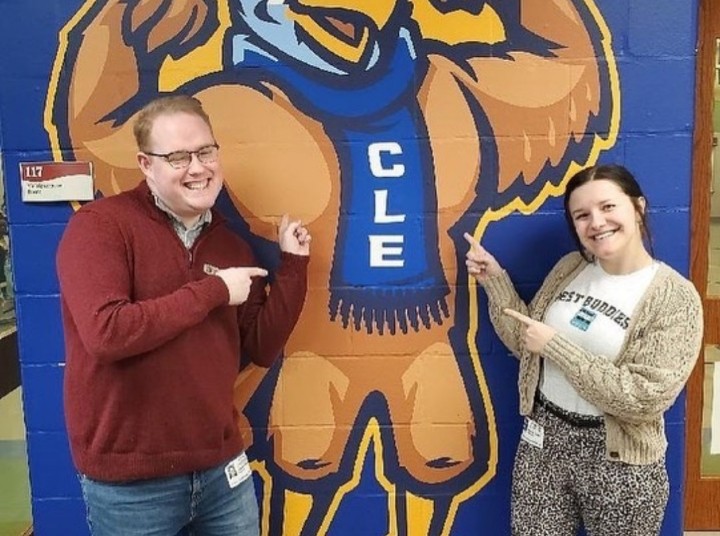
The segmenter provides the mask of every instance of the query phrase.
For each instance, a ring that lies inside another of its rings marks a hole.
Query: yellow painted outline
[[[473,233],[476,239],[480,240],[489,224],[500,220],[515,211],[528,215],[536,211],[548,198],[562,195],[569,178],[578,171],[596,161],[601,151],[609,149],[616,144],[620,117],[620,90],[619,75],[612,46],[612,36],[594,0],[584,0],[601,34],[600,42],[607,65],[611,95],[609,102],[612,107],[607,139],[595,134],[588,157],[583,163],[571,162],[561,182],[557,186],[547,183],[532,202],[526,203],[519,198],[515,198],[499,209],[487,211],[481,218]],[[487,413],[490,454],[487,471],[471,486],[454,496],[440,536],[447,536],[454,523],[460,505],[478,492],[496,475],[498,456],[498,442],[494,410],[475,340],[475,336],[479,325],[479,305],[477,300],[476,283],[473,277],[468,276],[469,303],[468,307],[469,327],[466,339],[473,366]],[[384,465],[381,457],[382,449],[376,421],[372,418],[365,431],[355,461],[353,476],[350,482],[338,490],[317,536],[324,536],[342,498],[347,493],[358,485],[370,437],[375,437],[376,451],[376,479],[392,498],[395,488],[384,475]],[[397,514],[391,499],[389,503],[390,532],[387,536],[397,536]],[[409,536],[415,536],[409,531]]]
[[[231,21],[229,4],[225,2],[218,2],[218,15],[219,26],[204,45],[198,47],[185,56],[177,60],[167,57],[160,69],[158,88],[162,91],[172,91],[196,77],[213,71],[222,69],[222,41],[226,30],[230,27]],[[87,0],[63,27],[58,34],[58,50],[54,59],[44,109],[43,120],[45,129],[48,135],[54,161],[63,161],[57,126],[52,122],[53,103],[56,97],[64,57],[67,53],[69,42],[69,33],[78,25],[80,21],[99,0]],[[82,206],[78,201],[71,201],[70,204],[75,212]],[[190,73],[197,76],[184,76]]]
[[[219,25],[216,31],[211,35],[206,43],[179,59],[167,58],[161,67],[158,86],[161,91],[172,91],[198,76],[222,69],[222,39],[231,22],[229,6],[227,2],[218,2],[218,17]],[[49,136],[53,158],[57,161],[62,161],[62,157],[57,127],[52,121],[53,103],[56,97],[63,60],[67,52],[69,43],[69,34],[99,0],[87,0],[60,31],[58,49],[53,63],[43,115],[45,129]],[[184,76],[190,73],[195,76]]]
[[[594,0],[584,0],[588,8],[592,14],[602,34],[601,42],[608,68],[610,80],[611,100],[612,110],[610,120],[610,126],[607,140],[595,134],[593,144],[587,159],[584,163],[571,162],[561,182],[557,185],[546,183],[535,199],[529,203],[525,203],[518,197],[499,209],[487,211],[481,218],[474,232],[475,238],[479,240],[490,223],[497,221],[515,211],[528,215],[534,212],[550,197],[558,197],[564,193],[566,183],[573,174],[596,161],[599,155],[600,151],[609,149],[616,143],[619,128],[620,108],[620,93],[619,76],[615,59],[611,44],[612,38],[609,30],[596,5]]]
[[[273,481],[268,471],[267,470],[265,461],[258,460],[250,462],[250,466],[253,472],[255,472],[263,482],[262,509],[263,515],[261,521],[261,534],[268,534],[269,530],[270,511]]]
[[[356,488],[360,483],[363,466],[372,440],[375,454],[375,475],[378,483],[388,494],[388,507],[390,531],[389,536],[398,536],[392,528],[397,526],[396,512],[392,502],[396,488],[384,475],[383,459],[383,449],[379,423],[375,418],[371,418],[368,422],[358,448],[356,457],[353,466],[353,474],[350,480],[341,486],[336,493],[318,530],[318,536],[325,536],[344,496]]]
[[[58,51],[55,56],[48,85],[48,93],[46,97],[43,116],[44,126],[49,138],[53,160],[59,162],[63,161],[58,134],[57,127],[52,121],[53,103],[56,96],[60,74],[62,67],[62,62],[67,52],[68,43],[68,34],[79,22],[82,18],[90,9],[96,0],[87,0],[78,10],[68,22],[63,27],[58,34],[59,40]],[[80,202],[71,200],[70,205],[75,213],[81,206]]]
[[[612,35],[594,0],[584,0],[601,33],[601,45],[607,65],[611,95],[609,103],[612,107],[607,139],[594,134],[593,144],[587,159],[584,163],[571,162],[562,180],[557,186],[547,183],[532,202],[526,203],[519,198],[514,199],[500,209],[487,211],[480,219],[472,235],[480,242],[489,224],[500,220],[515,211],[528,215],[534,212],[550,197],[557,197],[563,194],[568,180],[576,172],[597,161],[600,152],[608,149],[615,145],[619,129],[621,102],[619,75],[612,45]],[[468,303],[469,325],[467,340],[470,349],[473,366],[483,383],[479,386],[485,399],[489,395],[479,359],[479,353],[475,344],[475,335],[479,326],[479,313],[478,294],[476,290],[477,283],[473,277],[468,274],[468,285],[469,299]],[[448,530],[452,525],[459,504],[482,489],[489,480],[486,473],[477,483],[453,499],[453,507],[441,536],[446,536]],[[488,412],[488,418],[495,413],[490,405]],[[492,435],[496,434],[494,417]],[[496,462],[496,457],[491,458]]]
[[[82,18],[90,9],[96,0],[87,0],[79,9],[75,14],[63,27],[59,33],[59,40],[58,51],[55,56],[49,81],[49,86],[48,94],[45,101],[44,116],[43,114],[45,130],[48,134],[50,141],[53,159],[57,161],[62,161],[62,157],[59,145],[59,138],[56,125],[52,121],[53,103],[55,99],[59,81],[62,66],[62,62],[67,52],[69,32],[79,23]]]
[[[585,163],[571,162],[561,182],[557,185],[546,184],[532,202],[526,203],[519,198],[515,198],[499,209],[488,211],[482,216],[473,233],[476,239],[480,240],[490,223],[498,221],[515,211],[528,215],[536,211],[548,198],[562,195],[568,179],[579,170],[596,161],[601,151],[609,149],[616,143],[620,117],[620,83],[614,54],[611,46],[612,36],[594,0],[584,0],[601,34],[601,43],[607,64],[611,94],[610,103],[612,107],[608,137],[594,136],[593,145]],[[441,536],[446,536],[453,525],[459,506],[482,489],[496,475],[498,455],[498,442],[494,411],[475,339],[479,323],[479,313],[475,278],[468,277],[469,300],[468,305],[469,327],[466,339],[472,362],[487,413],[490,444],[490,457],[488,461],[488,470],[471,486],[453,498]],[[378,421],[372,417],[365,429],[355,457],[352,478],[338,489],[319,530],[318,536],[325,536],[344,496],[358,486],[371,439],[375,450],[375,474],[377,481],[388,494],[389,536],[397,536],[397,514],[394,503],[396,488],[385,476],[382,440]],[[60,31],[58,51],[54,59],[44,111],[44,125],[49,136],[53,158],[58,161],[62,161],[57,128],[52,121],[52,105],[55,99],[63,60],[67,51],[69,33],[95,4],[96,0],[87,0]],[[265,535],[269,532],[270,502],[273,480],[267,469],[264,461],[254,461],[250,465],[264,483],[262,531]],[[162,66],[175,73],[192,72],[196,73],[209,72],[205,69],[191,70],[198,67],[198,58],[205,57],[199,52],[188,59],[168,62]],[[207,43],[211,44],[229,25],[229,8],[218,7],[220,26]],[[186,81],[179,78],[169,78],[167,85],[177,87]],[[79,207],[79,203],[70,203],[75,210]],[[286,503],[285,516],[291,513]]]

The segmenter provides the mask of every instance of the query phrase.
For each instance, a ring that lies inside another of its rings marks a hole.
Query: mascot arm
[[[197,94],[213,122],[214,132],[220,146],[226,188],[235,206],[249,225],[253,233],[273,241],[277,239],[277,223],[282,215],[286,213],[308,225],[321,221],[324,227],[335,228],[338,214],[339,182],[339,166],[333,146],[321,123],[309,117],[294,107],[280,89],[268,83],[259,83],[244,85],[233,83],[210,84]]]
[[[162,62],[169,57],[178,57],[187,53],[217,27],[217,13],[216,0],[103,0],[90,5],[79,20],[68,32],[66,49],[60,66],[59,84],[53,107],[54,121],[61,133],[61,149],[72,148],[77,159],[91,159],[96,162],[100,188],[106,195],[126,188],[125,180],[137,181],[137,166],[134,158],[132,127],[134,116],[141,106],[158,95],[158,75]]]
[[[515,50],[508,44],[522,41],[516,38],[496,47],[508,49],[505,54],[494,56],[487,55],[489,48],[469,45],[457,48],[466,53],[461,59],[438,53],[430,55],[428,72],[420,96],[432,140],[450,140],[449,128],[454,128],[455,144],[462,142],[469,147],[475,143],[472,153],[464,150],[462,162],[454,162],[450,150],[444,159],[441,144],[436,141],[433,150],[436,161],[456,171],[450,175],[464,182],[463,196],[456,195],[450,204],[466,205],[473,197],[470,178],[473,173],[475,182],[481,174],[480,140],[487,136],[493,140],[497,149],[497,193],[503,193],[520,178],[527,184],[542,180],[560,180],[567,171],[571,159],[583,165],[590,156],[596,141],[591,134],[605,135],[611,128],[609,62],[600,61],[588,30],[573,1],[535,2],[524,0],[520,5],[522,32],[533,37],[527,43],[535,43],[537,50],[530,46]],[[474,57],[466,52],[485,50]],[[450,50],[454,52],[454,48],[440,47],[437,52]],[[432,112],[448,109],[452,114]]]

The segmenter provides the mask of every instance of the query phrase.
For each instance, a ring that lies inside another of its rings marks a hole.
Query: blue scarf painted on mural
[[[428,139],[417,105],[415,90],[415,60],[411,42],[401,38],[383,75],[352,87],[332,87],[321,82],[326,73],[311,77],[262,53],[246,48],[236,55],[236,65],[265,69],[264,76],[280,87],[303,112],[320,119],[335,145],[342,175],[340,217],[330,284],[331,294],[329,308],[332,321],[341,319],[345,327],[351,324],[357,330],[388,332],[419,330],[421,324],[429,328],[433,322],[440,324],[449,316],[446,299],[449,292],[438,253],[437,204]]]

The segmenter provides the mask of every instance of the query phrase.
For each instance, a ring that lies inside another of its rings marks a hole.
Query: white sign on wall
[[[94,188],[92,162],[32,162],[30,163],[20,163],[21,187],[21,199],[25,202],[82,201],[94,200]]]

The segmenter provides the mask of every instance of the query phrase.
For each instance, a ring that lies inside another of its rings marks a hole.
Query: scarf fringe
[[[420,331],[420,324],[429,330],[433,324],[442,325],[444,319],[449,318],[449,313],[446,297],[449,293],[448,288],[436,287],[431,289],[403,288],[377,289],[357,288],[336,289],[332,291],[329,307],[331,320],[336,321],[339,317],[345,329],[351,325],[357,332],[364,328],[369,335],[376,331],[382,336],[387,329],[392,336],[399,330],[406,334],[411,327],[415,332]]]

